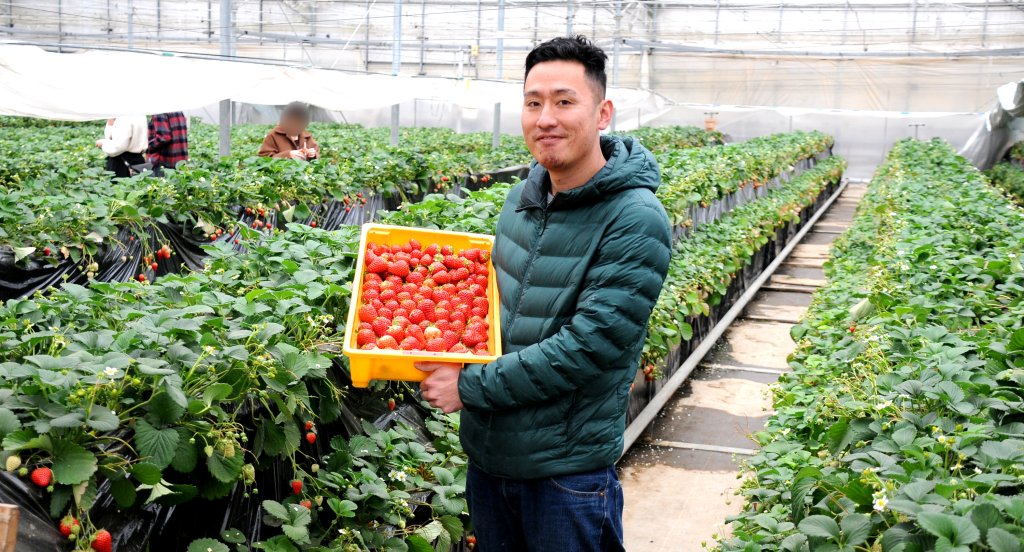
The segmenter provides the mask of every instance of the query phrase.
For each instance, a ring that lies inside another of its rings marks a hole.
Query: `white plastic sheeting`
[[[225,99],[250,104],[282,105],[292,101],[302,101],[330,111],[344,112],[381,109],[393,105],[425,100],[453,104],[468,112],[490,108],[496,103],[502,103],[504,116],[518,120],[522,83],[475,80],[374,75],[311,68],[224,61],[131,52],[93,51],[59,54],[32,46],[0,44],[0,114],[75,121],[92,120],[121,115],[138,115],[199,109]],[[649,91],[614,87],[608,95],[630,122],[643,123],[665,111],[667,100]]]
[[[1014,143],[1024,138],[1024,98],[1024,80],[1003,85],[997,89],[997,105],[985,114],[984,121],[971,136],[959,153],[971,160],[974,165],[982,169],[987,169],[1000,160]]]

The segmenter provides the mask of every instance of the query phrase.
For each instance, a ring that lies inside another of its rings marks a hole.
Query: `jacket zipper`
[[[520,284],[516,299],[512,317],[509,322],[507,331],[511,336],[511,330],[517,320],[526,285],[532,272],[533,264],[538,252],[541,239],[546,229],[546,225],[548,217],[548,210],[544,207],[540,227],[535,242],[530,252],[526,265],[526,271],[524,274],[524,280]]]

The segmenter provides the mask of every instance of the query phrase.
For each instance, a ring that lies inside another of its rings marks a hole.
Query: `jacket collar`
[[[516,211],[532,209],[564,210],[595,203],[611,190],[604,190],[600,184],[609,178],[623,159],[629,155],[618,138],[606,136],[601,136],[602,152],[607,160],[605,165],[584,185],[569,191],[557,194],[549,204],[548,198],[551,188],[550,173],[535,161],[531,164],[531,169]]]

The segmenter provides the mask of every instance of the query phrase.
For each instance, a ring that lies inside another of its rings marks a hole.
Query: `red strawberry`
[[[443,338],[434,338],[426,341],[426,350],[433,352],[443,352],[447,350],[446,344]]]
[[[51,252],[50,246],[49,248],[48,246],[43,249],[43,254],[46,256],[50,256]]]
[[[464,325],[467,318],[466,312],[462,310],[464,306],[460,305],[457,310],[451,311],[449,316],[449,320],[452,324],[452,329],[458,333],[460,329],[455,327],[455,324],[458,323]]]
[[[443,332],[450,330],[450,321],[446,318],[444,319],[439,319],[435,322],[435,326]]]
[[[474,268],[474,274],[485,276],[489,274],[489,270],[486,264],[477,263]]]
[[[454,252],[453,247],[450,245],[445,245],[440,248],[439,254],[444,255],[452,255]]]
[[[468,544],[470,548],[474,548],[477,543],[477,540],[475,536],[471,535],[470,535],[466,537],[467,546]],[[482,179],[485,183],[487,181],[483,179],[489,179],[489,178],[486,174]]]
[[[367,270],[372,273],[382,273],[387,272],[388,268],[388,263],[380,257],[375,256],[372,259],[367,257]]]
[[[378,315],[376,309],[370,305],[363,305],[359,310],[358,314],[360,322],[371,322],[375,320]]]
[[[482,250],[481,250],[479,258],[479,262],[482,263],[487,263],[490,258],[490,251]]]
[[[393,337],[389,335],[384,335],[377,340],[377,347],[381,349],[386,349],[393,350],[398,348],[398,341]]]
[[[451,254],[447,254],[443,257],[442,264],[449,269],[456,269],[460,267],[465,267],[464,262],[457,257]]]
[[[473,307],[471,311],[471,316],[483,318],[486,317],[487,313],[488,312],[486,308],[477,307]]]
[[[361,350],[374,350],[378,348],[376,344],[374,343],[369,343],[360,347]]]
[[[468,347],[473,347],[482,342],[486,341],[486,337],[476,332],[472,331],[466,331],[462,337],[462,342]]]
[[[409,311],[409,317],[410,322],[414,324],[418,324],[427,318],[425,314],[421,309],[415,308]]]
[[[434,289],[432,292],[431,297],[434,302],[437,303],[450,300],[450,294],[446,291],[442,289]]]
[[[378,336],[382,336],[385,334],[391,323],[389,319],[381,316],[378,316],[372,323],[374,333]]]
[[[388,407],[389,411],[393,411],[396,407],[396,402],[394,398],[390,398],[388,401]]]
[[[421,326],[413,324],[414,325],[409,325],[406,329],[406,333],[408,337],[414,338],[418,341],[421,342],[425,341],[424,330]]]
[[[406,333],[403,327],[399,325],[392,324],[386,331],[386,335],[392,337],[396,342],[400,342],[405,339]]]
[[[68,537],[74,532],[72,528],[80,526],[78,520],[72,516],[69,515],[62,519],[59,524],[59,531],[64,537]]]
[[[112,552],[112,536],[106,529],[100,529],[95,535],[91,543],[91,548],[96,552]]]
[[[299,480],[292,480],[291,483],[291,487],[293,491],[293,494],[297,495],[301,493],[303,487],[303,483]]]
[[[427,247],[423,249],[424,254],[432,256],[436,255],[439,252],[440,248],[437,244],[432,244]]]
[[[137,277],[138,281],[140,282],[144,282],[146,281],[146,277],[145,274],[140,273]]]
[[[316,221],[312,221],[310,224],[310,225],[312,228],[316,228],[317,227],[317,223]]]
[[[409,351],[415,350],[422,349],[422,344],[417,338],[410,336],[406,336],[401,342],[398,349]]]
[[[52,472],[50,468],[46,467],[40,467],[33,470],[30,475],[30,478],[33,483],[40,487],[48,487],[52,481]]]
[[[483,341],[479,343],[474,347],[474,352],[481,352],[485,354],[489,353],[489,347],[487,341]]]
[[[443,263],[435,261],[429,265],[428,271],[432,274],[440,271],[444,271],[445,267]]]
[[[306,421],[304,425],[305,429],[308,431],[312,429],[314,425],[315,424],[311,421]]]
[[[456,281],[460,282],[466,280],[470,275],[469,269],[463,266],[456,269],[450,273],[451,277]]]
[[[485,288],[487,285],[487,275],[478,274],[475,276],[475,280],[476,284],[480,286]]]
[[[465,329],[465,322],[461,320],[456,319],[451,321],[450,326],[451,330],[461,335],[461,334]],[[453,317],[455,314],[453,312]]]
[[[379,299],[383,302],[394,300],[396,296],[396,292],[392,289],[385,288],[383,283],[381,289],[379,296]]]
[[[389,273],[403,278],[409,275],[410,269],[408,262],[401,260],[393,262],[388,266],[387,270]]]
[[[473,297],[475,298],[471,301],[471,305],[475,308],[480,308],[485,310],[485,311],[489,309],[489,303],[487,299],[483,297]]]
[[[418,286],[420,284],[424,282],[425,278],[423,274],[419,272],[412,272],[407,276],[406,281],[410,283]]]
[[[469,353],[472,351],[460,342],[452,346],[449,350],[449,352],[456,353]]]
[[[434,273],[432,278],[436,284],[442,285],[442,286],[451,282],[451,277],[449,273],[442,270]]]
[[[308,510],[312,510],[312,501],[308,499],[304,499],[299,502],[299,505],[307,509]]]
[[[307,442],[311,445],[315,443],[317,437],[315,433],[311,432],[308,432],[305,437]]]
[[[426,298],[421,300],[417,303],[417,308],[425,313],[433,311],[436,307],[436,303],[431,299]]]
[[[414,238],[413,238],[409,240],[409,245],[411,249],[418,250],[422,248],[420,242]]]
[[[467,303],[471,303],[476,297],[474,293],[468,289],[464,289],[457,292],[457,297],[463,302]]]
[[[358,346],[362,346],[371,343],[375,343],[377,338],[376,333],[372,330],[367,330],[359,330],[356,341]]]
[[[450,349],[459,342],[459,337],[457,333],[451,330],[443,331],[442,338],[447,346],[446,348]]]
[[[449,320],[450,315],[450,311],[446,309],[438,307],[434,312],[435,319],[438,321],[443,320]]]
[[[424,330],[424,335],[427,341],[438,338],[442,337],[443,330],[435,326],[431,326]]]
[[[158,268],[158,264],[155,262],[154,261],[151,265],[151,269],[155,272]]]
[[[378,317],[382,317],[389,320],[393,317],[394,313],[391,309],[387,308],[383,305],[379,306],[381,307],[377,307]]]
[[[480,251],[481,250],[472,248],[464,250],[461,254],[464,258],[470,261],[475,262],[479,259]]]
[[[433,256],[425,253],[423,253],[420,259],[420,264],[424,266],[425,267],[429,266],[433,261]]]

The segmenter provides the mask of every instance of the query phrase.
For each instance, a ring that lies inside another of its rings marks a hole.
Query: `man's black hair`
[[[284,107],[281,116],[283,118],[289,118],[309,123],[310,119],[310,113],[309,106],[302,102],[291,102]]]
[[[539,63],[553,61],[568,61],[580,63],[584,68],[585,74],[593,83],[597,85],[602,99],[606,96],[607,78],[605,71],[605,63],[608,58],[604,51],[582,35],[578,35],[574,37],[558,37],[542,43],[533,49],[526,58],[524,79],[528,75],[533,67]]]

